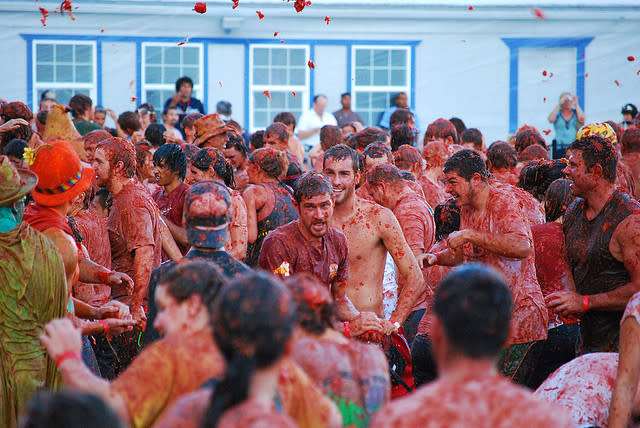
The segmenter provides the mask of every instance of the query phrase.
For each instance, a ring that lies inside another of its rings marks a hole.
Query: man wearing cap
[[[607,124],[594,123],[581,128],[578,134],[579,138],[568,146],[569,164],[563,171],[572,182],[571,187],[573,194],[578,197],[569,207],[564,215],[563,226],[567,259],[575,286],[575,291],[563,291],[554,293],[546,297],[547,305],[561,316],[581,316],[580,328],[582,338],[581,353],[600,352],[619,352],[620,320],[631,296],[640,290],[640,264],[637,259],[640,254],[640,204],[615,187],[616,173],[618,160],[616,150],[608,138],[602,137],[615,135]]]
[[[228,140],[227,132],[234,130],[223,121],[219,114],[216,113],[203,116],[195,121],[193,125],[195,132],[195,137],[194,144],[199,147],[203,148],[208,147],[213,147],[219,150],[224,150],[225,145]]]
[[[185,200],[185,217],[187,237],[192,249],[184,256],[183,260],[204,260],[215,264],[220,270],[224,276],[230,279],[250,272],[250,268],[233,257],[225,251],[225,245],[229,239],[229,226],[232,220],[231,205],[231,196],[225,185],[217,181],[205,180],[194,184],[187,193]],[[157,311],[154,298],[155,288],[165,275],[177,262],[170,261],[163,264],[152,273],[148,290],[149,301],[148,324],[142,338],[143,343],[145,346],[159,338],[158,332],[153,326]]]
[[[623,120],[620,126],[625,130],[631,129],[637,127],[635,122],[638,118],[638,108],[633,104],[629,103],[624,105],[620,113],[623,115]]]
[[[39,339],[43,326],[52,319],[63,317],[66,313],[67,303],[67,291],[63,261],[56,247],[43,235],[23,221],[24,197],[36,186],[38,179],[33,172],[26,170],[16,170],[6,156],[0,156],[0,255],[0,330],[0,427],[16,427],[19,415],[33,394],[41,388],[55,389],[60,381],[54,362],[42,352]]]

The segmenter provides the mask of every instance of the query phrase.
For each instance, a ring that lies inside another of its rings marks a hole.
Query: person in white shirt
[[[333,125],[337,126],[336,118],[332,114],[325,111],[327,106],[327,98],[323,95],[316,95],[313,99],[313,105],[311,109],[303,113],[300,118],[297,125],[296,131],[307,153],[312,148],[320,143],[320,129],[325,125]]]

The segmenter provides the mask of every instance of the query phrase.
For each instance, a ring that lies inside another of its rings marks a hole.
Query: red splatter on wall
[[[42,7],[39,7],[39,9],[43,17],[40,21],[44,25],[42,26],[46,26],[46,19],[47,19],[49,15],[49,11]]]

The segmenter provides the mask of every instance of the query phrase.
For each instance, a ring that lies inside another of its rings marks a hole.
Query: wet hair
[[[152,124],[156,122],[157,120],[157,114],[155,109],[152,104],[151,104],[147,102],[139,105],[136,110],[136,113],[141,114],[149,114],[150,118],[150,123]],[[146,110],[146,113],[144,113],[144,110]]]
[[[280,360],[285,354],[296,324],[296,313],[295,304],[287,289],[273,277],[261,272],[252,272],[231,282],[221,293],[214,305],[210,310],[212,327],[214,338],[227,364],[226,370],[223,378],[216,386],[201,426],[205,428],[216,427],[221,417],[226,410],[248,399],[250,383],[256,370],[268,368]]]
[[[263,147],[263,148],[253,151],[250,156],[249,160],[256,165],[270,177],[277,178],[281,175],[285,167],[287,160],[286,152],[278,151],[270,147]]]
[[[419,151],[414,147],[406,144],[399,147],[395,153],[393,153],[394,163],[399,169],[406,169],[402,166],[407,166],[411,165],[420,164],[420,169],[422,166],[422,158]]]
[[[424,142],[425,144],[433,139],[442,139],[443,141],[448,137],[452,137],[452,143],[457,144],[458,140],[457,132],[455,126],[450,121],[440,118],[429,124],[424,135]]]
[[[177,303],[181,303],[196,295],[201,297],[203,305],[208,307],[212,304],[222,288],[226,286],[227,282],[226,278],[215,264],[208,261],[201,260],[199,261],[188,261],[174,265],[173,267],[169,269],[159,282],[158,286],[165,286],[167,292]]]
[[[184,131],[185,128],[192,128],[197,120],[204,116],[202,113],[198,112],[194,112],[186,115],[183,119],[181,123],[181,127]]]
[[[468,143],[472,143],[476,150],[482,150],[483,136],[480,130],[476,128],[470,128],[464,130],[460,135],[460,144]]]
[[[640,128],[633,128],[625,131],[622,137],[621,142],[621,151],[623,154],[630,153],[640,153]]]
[[[140,177],[140,173],[146,161],[146,159],[149,155],[153,159],[153,155],[150,151],[151,147],[152,147],[150,143],[146,141],[142,141],[135,144],[136,156],[136,170],[138,177]]]
[[[339,144],[332,147],[325,152],[323,160],[323,169],[328,159],[332,159],[338,161],[347,159],[351,159],[353,168],[355,174],[361,169],[360,164],[360,159],[356,151],[350,147],[344,144]]]
[[[480,155],[476,151],[469,149],[465,149],[457,152],[450,157],[444,164],[443,171],[445,173],[453,172],[457,174],[467,181],[470,181],[474,174],[477,173],[482,177],[483,181],[487,181],[489,174],[485,163]]]
[[[175,86],[176,92],[179,92],[183,84],[189,84],[193,89],[194,83],[193,85],[193,81],[190,77],[186,76],[183,76],[176,80]]]
[[[296,123],[296,119],[294,115],[290,112],[280,112],[274,117],[273,122],[277,122],[282,123],[288,126],[293,125],[295,129]]]
[[[327,177],[323,174],[318,172],[307,172],[297,179],[296,185],[294,191],[294,198],[297,203],[301,203],[303,199],[308,199],[320,195],[328,194],[333,199],[333,188],[331,183]]]
[[[414,134],[412,128],[405,123],[399,123],[391,126],[391,151],[394,152],[402,145],[412,145],[414,140]]]
[[[127,111],[120,114],[117,121],[122,130],[128,130],[137,131],[141,129],[141,125],[137,113],[131,111]]]
[[[123,138],[115,137],[111,137],[101,141],[97,146],[95,150],[103,149],[112,169],[113,169],[119,161],[123,163],[123,173],[124,177],[131,178],[135,177],[136,167],[136,155],[135,148],[130,141]]]
[[[5,146],[3,150],[3,154],[7,156],[11,156],[19,159],[23,159],[24,149],[28,148],[27,142],[21,139],[13,139]]]
[[[433,141],[425,144],[422,152],[422,156],[427,162],[427,167],[439,167],[444,165],[446,161],[450,156],[450,152],[448,147],[445,143],[438,141]]]
[[[19,425],[22,428],[124,428],[125,426],[114,410],[96,395],[77,391],[64,390],[59,392],[43,391],[37,392],[26,406]]]
[[[369,170],[366,174],[366,179],[369,185],[375,186],[382,183],[391,184],[395,184],[404,179],[401,172],[395,165],[389,164],[379,164]]]
[[[567,160],[560,159],[551,161],[531,161],[526,164],[521,171],[517,186],[532,194],[537,200],[542,201],[549,185],[556,180],[564,177],[562,171],[568,164]]]
[[[367,127],[356,133],[351,136],[348,141],[344,142],[354,149],[360,151],[364,150],[369,144],[376,143],[383,143],[386,141],[387,133],[379,128],[373,127]]]
[[[505,142],[495,142],[487,149],[487,158],[488,164],[494,169],[510,169],[515,168],[518,162],[517,154],[515,150],[512,146]]]
[[[387,146],[383,143],[375,142],[377,143],[372,143],[368,145],[365,149],[363,153],[365,161],[367,157],[375,159],[386,157],[390,163],[392,159],[391,152]]]
[[[467,130],[465,123],[460,118],[456,117],[453,117],[448,120],[454,125],[456,129],[457,135],[460,136]],[[470,129],[474,129],[476,128],[472,128]]]
[[[250,142],[251,150],[256,150],[264,147],[265,146],[264,137],[265,131],[263,130],[259,130],[252,134],[250,138]]]
[[[460,229],[460,213],[461,209],[457,204],[455,198],[451,198],[443,203],[437,205],[434,209],[434,217],[436,233],[436,240],[439,241],[447,237],[451,233]]]
[[[71,109],[71,113],[74,118],[78,118],[83,115],[86,111],[92,107],[92,101],[90,97],[84,94],[75,94],[69,101],[69,106]]]
[[[216,105],[216,112],[223,115],[228,116],[232,115],[232,107],[230,102],[229,101],[221,100]]]
[[[153,147],[157,148],[165,144],[164,132],[166,132],[166,128],[163,124],[159,123],[151,123],[146,129],[144,134],[146,140],[150,142]]]
[[[317,279],[307,272],[295,275],[286,279],[284,283],[296,304],[298,316],[298,325],[307,332],[317,335],[321,335],[329,328],[333,328],[333,325],[338,321],[337,312],[337,307],[334,302],[328,289],[319,283]]]
[[[111,208],[113,202],[113,198],[111,193],[105,188],[99,188],[95,194],[94,199],[101,207],[109,212]]]
[[[273,136],[277,138],[283,144],[288,142],[289,136],[289,132],[287,127],[285,124],[278,122],[274,122],[266,128],[264,136]]]
[[[571,188],[571,181],[566,179],[557,179],[550,184],[547,189],[544,196],[545,218],[547,222],[552,222],[563,216],[566,210],[576,198],[573,194]]]
[[[509,333],[512,305],[511,292],[499,273],[490,267],[477,264],[464,264],[448,274],[436,289],[434,303],[434,311],[441,324],[448,342],[455,350],[472,359],[491,358],[495,357],[503,346]]]
[[[415,178],[412,174],[412,173],[406,170],[401,170],[400,172],[403,179],[408,181],[417,182]]]
[[[113,136],[107,131],[103,129],[96,129],[86,134],[83,138],[83,141],[86,148],[88,144],[89,145],[96,145],[103,140],[107,139]]]
[[[601,166],[603,171],[603,178],[610,183],[614,183],[617,175],[617,166],[618,162],[616,150],[609,140],[598,135],[591,135],[579,139],[572,142],[567,149],[567,152],[572,151],[580,151],[587,171],[594,167],[597,163]]]
[[[14,102],[8,103],[0,102],[0,117],[5,123],[12,119],[22,118],[29,123],[33,118],[33,113],[24,103],[18,102]],[[17,128],[6,132],[0,135],[0,148],[4,148],[4,146],[14,139],[20,139],[29,142],[33,134],[33,130],[30,124],[25,125],[18,125]]]
[[[320,130],[320,143],[322,150],[326,152],[330,148],[339,144],[343,143],[343,136],[341,130],[338,126],[332,125],[324,125]]]
[[[548,149],[544,139],[536,129],[528,127],[520,131],[516,134],[515,139],[514,147],[518,154],[522,153],[522,151],[531,145],[537,144],[541,146],[545,149]]]
[[[182,182],[186,176],[187,168],[187,159],[185,153],[179,145],[171,143],[172,144],[165,144],[159,147],[155,152],[153,156],[153,161],[156,166],[167,167],[170,171],[178,173],[179,178]]]
[[[248,158],[248,149],[244,140],[239,134],[232,132],[228,132],[228,140],[225,144],[225,149],[235,148],[240,154],[244,158]]]
[[[543,160],[550,160],[550,156],[548,150],[539,145],[535,144],[531,145],[522,151],[518,156],[518,162],[525,162],[529,161],[542,159]]]
[[[191,165],[203,171],[207,171],[211,167],[212,167],[217,176],[224,182],[227,187],[231,188],[235,188],[235,183],[233,167],[227,161],[222,152],[214,148],[210,147],[208,148],[203,148],[194,155],[190,161]]]
[[[36,118],[42,125],[46,125],[47,119],[49,112],[49,110],[41,110],[37,113]]]
[[[391,115],[389,121],[389,129],[393,129],[394,126],[400,124],[406,124],[414,118],[413,114],[406,108],[397,108]]]
[[[183,150],[185,153],[188,163],[200,150],[200,148],[192,144],[185,143],[183,146]]]

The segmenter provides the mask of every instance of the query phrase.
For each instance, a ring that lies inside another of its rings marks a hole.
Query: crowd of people
[[[250,134],[232,119],[231,103],[219,101],[216,113],[206,115],[202,103],[192,96],[193,81],[183,76],[159,116],[148,102],[122,114],[94,105],[88,96],[76,93],[66,105],[58,104],[53,91],[43,92],[37,115],[21,102],[0,101],[0,372],[0,425],[7,427],[399,427],[403,426],[454,427],[628,427],[640,416],[640,225],[640,119],[633,103],[623,106],[624,122],[586,122],[576,97],[565,92],[547,119],[556,126],[556,138],[550,146],[538,129],[526,125],[504,140],[487,144],[480,129],[466,127],[461,118],[436,119],[421,133],[415,113],[408,108],[406,94],[397,94],[377,125],[365,127],[347,92],[341,96],[342,109],[330,114],[323,94],[297,119],[291,112],[280,112],[266,128]],[[107,116],[114,120],[116,128],[105,127]]]

